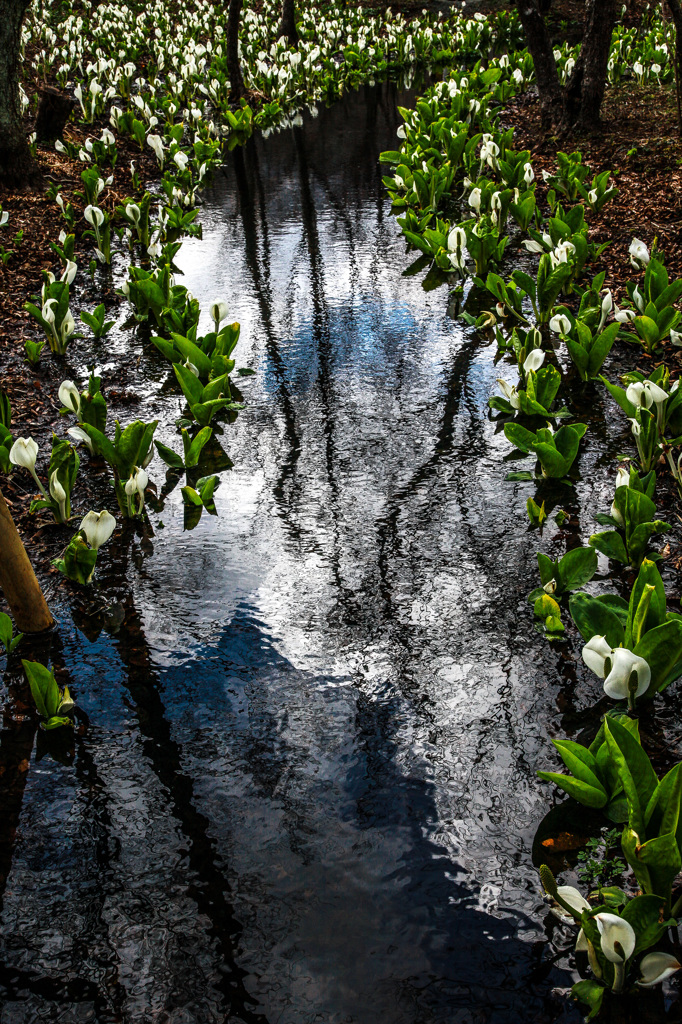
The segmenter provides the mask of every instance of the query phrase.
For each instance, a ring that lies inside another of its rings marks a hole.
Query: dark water
[[[525,594],[536,584],[535,551],[561,552],[582,535],[549,525],[541,542],[526,526],[527,486],[503,483],[508,445],[486,414],[497,375],[492,348],[447,316],[447,291],[423,292],[419,279],[400,276],[410,260],[382,192],[377,153],[395,145],[396,102],[409,106],[415,95],[388,84],[355,92],[304,125],[236,150],[205,201],[203,241],[185,243],[180,257],[188,285],[203,303],[224,297],[242,328],[238,362],[258,371],[241,385],[248,408],[221,438],[235,465],[216,493],[219,514],[184,534],[178,489],[151,519],[153,531],[102,553],[102,589],[94,602],[61,600],[52,656],[70,678],[89,724],[76,738],[74,757],[37,759],[29,720],[4,731],[1,750],[6,780],[0,839],[0,877],[5,877],[0,1022],[267,1022],[271,1024],[506,1024],[579,1020],[563,991],[577,978],[567,954],[573,937],[548,921],[531,855],[534,834],[553,797],[533,778],[536,767],[553,763],[548,736],[572,734],[594,719],[595,682],[567,647],[554,650],[532,630]],[[609,466],[622,430],[599,427],[581,462],[584,482],[559,497],[569,511],[605,503],[588,482],[591,468]],[[162,412],[161,440],[172,443],[178,404],[156,396],[148,405]],[[163,365],[147,353],[144,359],[163,378]]]

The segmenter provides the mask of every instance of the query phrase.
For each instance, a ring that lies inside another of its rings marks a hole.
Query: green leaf
[[[71,580],[82,585],[86,585],[91,581],[96,563],[98,551],[89,547],[80,532],[71,539],[61,558],[54,560],[52,564]]]
[[[538,771],[537,774],[540,779],[553,783],[581,804],[598,809],[604,807],[607,802],[607,797],[601,785],[597,788],[571,776],[565,775],[559,773]]]
[[[216,475],[204,476],[197,481],[197,488],[204,506],[211,515],[218,515],[213,498],[214,491],[220,479]]]
[[[183,459],[173,450],[156,439],[154,443],[157,451],[162,460],[171,468],[180,470],[184,468]]]
[[[605,790],[597,773],[598,769],[596,760],[586,747],[572,741],[564,740],[552,740],[566,766],[576,778],[595,788]],[[605,803],[607,794],[604,792]]]
[[[638,334],[643,341],[646,350],[651,351],[659,340],[659,329],[657,323],[648,316],[643,315],[635,318],[633,325]]]
[[[59,688],[52,673],[41,663],[22,660],[22,665],[28,679],[32,695],[38,711],[41,716],[48,718],[56,714],[60,701]]]
[[[627,399],[625,389],[611,383],[603,376],[600,378],[612,396],[628,418],[632,419],[635,415],[636,407]]]
[[[583,639],[587,642],[594,636],[605,636],[607,641],[612,648],[622,645],[624,637],[624,627],[618,615],[605,602],[584,593],[572,594],[569,600],[569,609],[571,616]]]
[[[631,564],[635,567],[640,565],[646,551],[649,540],[655,535],[667,532],[672,528],[670,524],[659,520],[655,520],[651,522],[641,523],[632,533],[629,540],[629,551]],[[652,561],[661,556],[651,553],[650,558]]]
[[[624,564],[628,564],[629,560],[625,545],[621,536],[617,531],[606,531],[594,534],[590,537],[588,542],[590,546],[601,552],[611,559],[618,561]]]
[[[179,383],[190,407],[194,404],[201,403],[204,395],[204,389],[200,381],[188,368],[181,364],[175,363],[173,368]]]
[[[619,915],[632,926],[636,936],[636,944],[633,956],[638,955],[657,943],[663,936],[670,922],[664,920],[664,909],[662,901],[658,895],[638,895],[627,902]]]
[[[562,590],[574,590],[591,580],[597,570],[598,562],[595,550],[590,547],[579,547],[567,552],[558,563],[558,580]]]
[[[203,504],[201,496],[195,489],[188,485],[182,487],[181,491],[184,503],[187,505],[201,506]]]
[[[661,625],[649,630],[635,647],[634,653],[647,661],[651,670],[651,683],[646,695],[662,691],[682,674],[682,620],[672,619]]]
[[[72,726],[72,722],[69,718],[62,716],[51,716],[44,725],[44,729],[48,731],[65,726]]]
[[[659,783],[651,797],[645,811],[645,819],[648,835],[677,833],[680,820],[680,800],[682,793],[682,761],[671,769]]]
[[[6,649],[7,654],[10,654],[13,632],[13,625],[9,616],[5,613],[0,613],[0,641]]]
[[[645,837],[645,809],[658,784],[658,780],[648,757],[636,739],[615,718],[607,717],[604,721],[605,735],[609,751],[617,769],[628,802],[630,827],[641,837]]]
[[[176,348],[179,350],[183,358],[183,362],[187,360],[196,367],[202,380],[208,379],[211,371],[211,359],[191,340],[176,333],[172,333],[172,338]]]
[[[505,481],[510,482],[526,482],[534,480],[534,475],[529,471],[516,471],[508,473],[505,477]]]
[[[566,475],[570,465],[554,445],[544,442],[540,442],[533,445],[533,450],[537,456],[542,466],[543,471],[546,476],[555,479],[560,479]]]
[[[634,853],[637,864],[643,866],[648,872],[650,880],[651,891],[668,903],[670,897],[672,884],[676,876],[682,868],[682,859],[675,834],[670,833],[650,839],[641,845],[637,845],[629,852]],[[634,864],[632,864],[639,881],[641,882]]]
[[[589,357],[588,374],[589,378],[595,378],[601,368],[603,363],[614,344],[621,326],[616,322],[608,326],[593,342]]]
[[[565,341],[566,347],[573,362],[580,372],[583,379],[587,379],[588,375],[589,359],[589,355],[586,349],[576,341],[566,336]]]
[[[197,465],[203,448],[210,438],[212,434],[212,429],[208,426],[201,429],[192,441],[188,449],[185,462],[187,467],[191,468]]]
[[[108,462],[111,467],[120,470],[121,466],[118,454],[112,442],[106,437],[102,431],[88,423],[82,422],[82,429],[88,434],[92,441],[96,452]]]
[[[540,506],[533,498],[529,496],[526,503],[527,513],[531,524],[541,526],[547,517],[544,500]]]
[[[537,559],[541,582],[543,586],[550,582],[556,578],[557,566],[548,556],[541,552],[537,552]]]
[[[534,602],[534,615],[539,618],[545,619],[549,616],[560,620],[561,612],[560,607],[553,597],[542,591]]]
[[[583,980],[573,985],[571,992],[573,998],[589,1008],[588,1020],[594,1019],[600,1012],[605,991],[605,988],[598,982],[589,978],[588,980]]]
[[[146,425],[142,420],[135,420],[122,430],[116,444],[116,448],[123,475],[128,475],[136,465],[140,463],[139,453],[141,448]]]
[[[532,447],[536,442],[536,435],[532,432],[519,424],[513,423],[504,424],[504,432],[507,439],[516,447],[523,452],[530,453]]]
[[[173,344],[172,342],[157,336],[151,338],[152,342],[163,355],[172,363],[181,362],[182,358],[180,353]]]
[[[647,586],[653,586],[654,588],[644,626],[645,632],[666,622],[666,599],[664,587],[659,573],[654,563],[650,560],[645,559],[642,563],[630,597],[625,640],[626,646],[630,645],[633,635],[633,629],[637,609]]]

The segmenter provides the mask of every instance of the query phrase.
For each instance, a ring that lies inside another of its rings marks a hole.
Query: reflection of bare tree
[[[141,618],[132,596],[128,595],[124,602],[125,614],[124,622],[116,637],[120,657],[127,671],[126,685],[133,700],[145,756],[168,796],[170,810],[186,838],[188,863],[194,880],[188,887],[188,893],[195,901],[198,911],[210,921],[209,934],[216,942],[221,954],[221,962],[218,966],[218,987],[223,997],[226,1019],[252,1024],[264,1024],[265,1018],[251,1009],[253,1002],[244,985],[245,972],[238,966],[235,954],[235,940],[242,930],[226,897],[229,885],[225,872],[218,867],[218,853],[215,840],[209,835],[209,820],[197,809],[193,779],[184,771],[181,746],[174,740],[161,696],[159,681],[144,633]]]
[[[303,129],[296,127],[293,131],[299,167],[302,224],[309,264],[309,272],[313,309],[313,336],[318,358],[318,386],[323,416],[323,429],[326,478],[331,498],[328,506],[333,520],[333,549],[330,561],[335,584],[343,604],[347,605],[353,598],[353,593],[344,583],[340,567],[341,549],[339,518],[341,507],[341,495],[335,467],[336,459],[335,443],[336,421],[334,410],[338,408],[338,402],[334,393],[334,349],[331,336],[330,319],[325,290],[323,261],[320,245],[316,208],[310,181],[310,176]],[[349,238],[349,248],[353,252],[353,244]]]
[[[37,727],[35,716],[31,715],[23,720],[12,720],[5,722],[0,739],[0,900],[3,894],[11,866],[17,826],[19,821],[28,771]],[[10,693],[18,687],[10,684]]]
[[[301,452],[301,445],[285,362],[282,356],[272,318],[272,300],[269,276],[270,252],[266,206],[259,166],[256,140],[251,139],[245,147],[237,147],[232,153],[233,165],[239,200],[239,211],[242,222],[245,261],[251,276],[265,334],[266,349],[277,383],[277,394],[282,414],[288,451],[282,454],[280,472],[274,488],[274,493],[280,516],[292,535],[300,537],[301,527],[291,522],[287,497],[287,484],[294,486],[297,465]],[[258,224],[255,214],[256,206],[252,192],[251,181],[258,200],[258,208],[263,244],[263,273],[258,252]],[[250,166],[247,172],[246,158]]]
[[[34,637],[26,636],[22,642],[20,654],[11,658],[6,670],[5,677],[11,707],[26,709],[26,713],[16,718],[5,718],[0,736],[0,907],[12,861],[16,833],[21,811],[28,772],[38,725],[38,720],[28,684],[19,662],[20,657],[47,663],[57,633],[51,631]]]
[[[105,949],[108,962],[113,966],[117,961],[116,951],[109,938],[109,929],[102,913],[111,888],[103,880],[110,877],[112,842],[110,817],[108,810],[106,787],[99,775],[86,737],[77,736],[77,756],[75,760],[75,774],[81,786],[85,816],[88,820],[87,832],[94,841],[100,883],[88,898],[88,930],[76,941],[83,946],[76,956],[77,961],[87,960],[94,942]],[[36,716],[23,674],[8,672],[10,679],[10,695],[20,702],[29,701],[30,713],[23,721],[11,721],[10,728],[4,730],[0,742],[0,776],[3,784],[0,788],[0,896],[4,891],[13,858],[14,843],[37,727]],[[65,1001],[93,1003],[112,1023],[121,1021],[125,995],[115,970],[108,970],[101,984],[79,979],[51,978],[35,970],[15,970],[14,964],[11,969],[0,969],[0,982],[9,1000],[18,992],[30,992],[33,996],[59,1004]],[[61,685],[68,685],[74,694],[79,692],[65,664],[59,633],[55,631],[42,637],[28,639],[27,657],[46,663],[50,659]],[[44,757],[51,751],[58,758],[63,750],[71,762],[73,741],[62,729],[52,733],[38,732],[38,755],[42,745]]]
[[[378,555],[381,594],[383,599],[385,617],[392,618],[392,597],[389,564],[391,556],[396,556],[400,550],[399,520],[409,506],[410,500],[426,487],[444,488],[438,472],[443,462],[450,461],[459,456],[463,464],[475,457],[476,447],[468,435],[461,444],[456,446],[456,433],[462,400],[466,398],[466,381],[475,355],[482,342],[478,336],[463,344],[455,356],[444,387],[445,399],[439,425],[434,440],[433,452],[425,462],[415,469],[407,483],[393,494],[389,506],[377,523],[379,548]],[[479,434],[481,427],[480,414],[476,415],[477,410],[472,410],[471,424],[475,432]],[[449,486],[457,487],[457,477],[464,478],[464,472],[450,474],[448,490],[443,496],[449,495]],[[469,530],[470,535],[475,544],[475,531]],[[423,507],[419,515],[424,515]]]

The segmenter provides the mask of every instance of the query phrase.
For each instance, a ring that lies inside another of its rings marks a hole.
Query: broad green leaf
[[[664,907],[661,899],[656,895],[651,894],[637,896],[627,902],[619,915],[632,926],[637,938],[635,949],[633,956],[637,956],[658,942],[663,936],[670,922],[665,920]]]
[[[82,422],[82,429],[88,434],[92,441],[96,452],[113,468],[120,470],[121,466],[120,460],[116,449],[110,440],[106,437],[102,431],[88,423]]]
[[[595,550],[590,547],[580,547],[573,549],[565,554],[558,563],[558,575],[562,590],[574,590],[591,580],[597,570],[598,562]]]
[[[634,852],[639,864],[644,866],[648,871],[650,879],[651,891],[668,902],[673,881],[682,868],[682,860],[676,838],[675,833],[668,833],[648,840],[640,846],[636,846]]]
[[[194,343],[188,338],[174,332],[171,336],[176,347],[183,357],[183,362],[187,360],[196,367],[202,380],[207,380],[211,371],[211,359]]]
[[[157,451],[162,460],[169,466],[174,469],[183,469],[184,467],[183,459],[173,450],[159,441],[157,439],[154,443]]]
[[[589,357],[588,374],[590,378],[595,378],[601,368],[603,363],[614,344],[620,327],[619,323],[613,323],[606,328],[593,342]]]
[[[541,581],[543,586],[556,578],[557,568],[556,564],[546,555],[541,552],[537,552],[537,558]]]
[[[519,424],[513,423],[504,424],[504,432],[506,437],[515,447],[524,452],[529,453],[536,440],[536,435],[532,432]]]
[[[96,563],[98,553],[96,549],[90,549],[82,536],[79,532],[71,540],[67,546],[61,558],[55,559],[52,564],[69,579],[81,585],[86,585],[91,581]]]
[[[595,808],[603,808],[607,802],[607,797],[602,787],[597,788],[571,776],[565,775],[559,773],[538,771],[537,774],[540,779],[553,783],[583,805]]]
[[[635,647],[634,653],[647,661],[651,670],[651,682],[647,693],[648,697],[664,689],[682,674],[682,620],[672,619],[661,625],[649,630]]]
[[[566,347],[573,362],[580,372],[582,377],[587,378],[589,374],[589,352],[577,342],[566,336],[565,341]]]
[[[56,712],[59,704],[59,689],[53,675],[46,667],[39,663],[22,660],[22,665],[26,674],[34,701],[40,715],[46,718],[53,716]]]
[[[625,413],[631,420],[635,415],[636,407],[627,399],[625,389],[611,383],[603,376],[600,378],[617,403]]]
[[[0,643],[2,643],[9,655],[13,632],[13,625],[9,616],[5,613],[0,612]]]
[[[173,368],[184,395],[190,405],[199,403],[203,400],[204,388],[199,380],[190,369],[181,364],[175,363]]]
[[[597,762],[588,749],[577,743],[566,740],[552,740],[567,768],[577,778],[596,789],[604,789],[603,785],[597,773],[598,769]]]
[[[597,981],[590,979],[575,983],[570,991],[574,999],[581,1003],[589,1008],[588,1020],[594,1019],[600,1012],[605,991],[604,986]]]
[[[590,546],[601,552],[611,559],[619,561],[624,564],[628,564],[629,558],[621,535],[616,531],[604,531],[591,536],[588,542]]]
[[[559,479],[564,477],[570,467],[563,455],[558,452],[554,446],[544,442],[533,444],[533,450],[537,456],[542,466],[544,474],[550,478]]]
[[[186,464],[189,469],[197,465],[203,448],[210,438],[212,434],[212,429],[207,426],[201,429],[192,441],[189,447],[186,458]]]
[[[645,811],[645,820],[647,828],[647,834],[652,835],[664,834],[673,832],[677,834],[680,816],[680,801],[682,793],[682,761],[671,769],[659,783],[651,797]]]
[[[622,622],[613,609],[598,599],[583,593],[572,594],[569,600],[569,608],[571,616],[583,639],[587,642],[594,636],[604,636],[612,648],[623,644],[624,630]]]
[[[637,610],[646,586],[654,586],[655,590],[650,602],[645,624],[645,632],[666,622],[666,599],[664,587],[658,570],[652,561],[645,559],[642,563],[630,597],[625,639],[626,647],[631,643],[633,627]]]
[[[641,837],[645,837],[645,810],[652,795],[659,783],[648,757],[636,739],[615,718],[607,717],[604,722],[605,736],[611,756],[617,768],[626,797],[628,801],[630,826]]]
[[[636,831],[627,825],[622,832],[621,843],[623,853],[628,863],[632,869],[639,884],[643,891],[650,894],[653,892],[651,876],[647,865],[643,863],[639,860],[638,853],[640,846],[640,838]]]

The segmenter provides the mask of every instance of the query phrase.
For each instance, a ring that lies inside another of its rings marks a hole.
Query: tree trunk
[[[39,169],[31,155],[23,122],[19,97],[20,52],[22,24],[29,0],[3,0],[0,10],[0,105],[0,183],[11,186],[24,185],[37,179],[40,175]]]
[[[587,0],[586,7],[585,30],[580,53],[580,62],[582,66],[581,101],[577,119],[584,128],[594,128],[600,124],[600,112],[606,86],[609,56],[613,31],[620,6],[620,0]]]
[[[38,140],[50,141],[60,137],[67,121],[77,103],[74,97],[53,88],[45,86],[40,89],[40,100],[35,129]]]
[[[608,62],[612,35],[621,0],[585,0],[584,32],[579,56],[565,88],[560,86],[550,36],[540,8],[545,0],[516,0],[520,18],[534,65],[543,127],[547,128],[560,126],[567,129],[576,123],[589,130],[597,126],[606,85]]]
[[[538,5],[538,0],[516,0],[519,15],[534,65],[543,127],[550,128],[561,120],[563,113],[563,99],[558,77],[551,40],[545,22]]]
[[[675,41],[675,74],[677,103],[678,131],[682,138],[682,5],[679,0],[667,0],[668,5],[675,27],[676,36]]]
[[[246,94],[239,58],[239,29],[243,0],[229,0],[226,39],[227,63],[230,82],[230,102],[236,106]]]
[[[290,46],[294,46],[298,43],[299,37],[295,20],[295,0],[282,0],[282,12],[281,19],[278,30],[278,37],[285,37]]]

